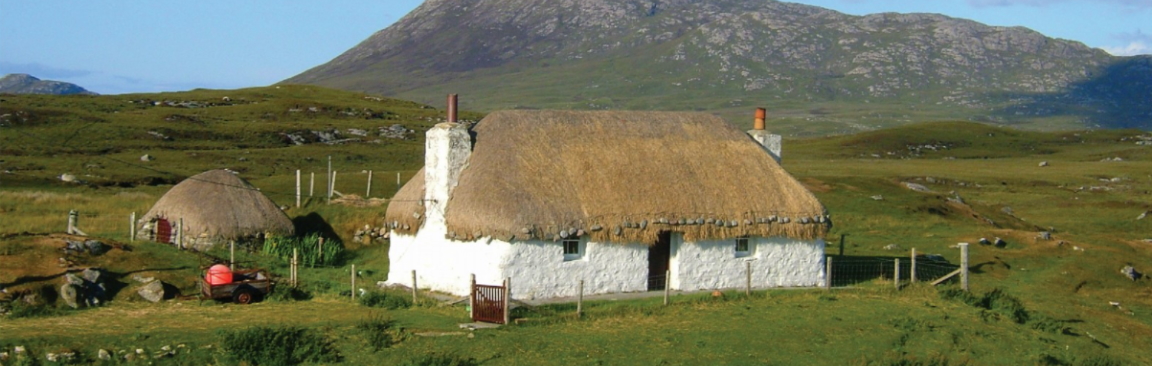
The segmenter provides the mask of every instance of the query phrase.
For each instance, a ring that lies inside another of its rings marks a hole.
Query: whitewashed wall
[[[676,290],[689,291],[734,288],[744,288],[746,283],[745,262],[752,262],[752,288],[822,286],[825,280],[824,269],[824,240],[808,241],[776,237],[770,238],[749,238],[751,253],[746,257],[736,257],[734,239],[687,243],[683,243],[674,235],[673,240],[671,267],[671,287]]]
[[[444,227],[439,225],[426,226],[415,237],[393,232],[389,252],[390,266],[387,283],[411,285],[411,270],[416,270],[418,286],[422,289],[428,289],[466,296],[469,290],[470,275],[475,274],[479,284],[500,284],[506,276],[512,278],[512,294],[515,299],[536,299],[577,296],[578,281],[585,280],[584,291],[585,295],[611,293],[645,291],[647,284],[647,246],[638,244],[608,244],[586,243],[583,258],[565,262],[561,243],[548,241],[533,241],[510,243],[499,240],[484,240],[469,242],[454,241],[444,238]]]
[[[515,243],[502,264],[506,276],[511,277],[513,298],[524,299],[537,299],[576,296],[578,291],[578,281],[584,280],[584,291],[585,295],[596,294],[646,291],[647,286],[648,264],[648,246],[639,244],[604,244],[587,242],[582,259],[564,261],[563,247],[559,242],[543,241],[530,241]]]

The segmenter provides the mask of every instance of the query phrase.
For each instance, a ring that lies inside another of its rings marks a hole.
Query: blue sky
[[[0,74],[28,73],[43,79],[69,81],[103,94],[189,90],[195,88],[228,89],[272,84],[325,62],[399,19],[423,1],[417,0],[182,1],[152,0],[83,1],[65,0],[0,0]],[[881,12],[929,12],[970,19],[997,26],[1024,26],[1053,37],[1075,40],[1119,55],[1152,54],[1152,0],[806,0],[796,1],[857,15]]]

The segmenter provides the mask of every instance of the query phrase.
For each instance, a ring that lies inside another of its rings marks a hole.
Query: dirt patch
[[[814,178],[809,177],[801,179],[801,182],[804,187],[810,191],[816,193],[824,193],[829,192],[833,190],[832,186],[824,182]]]

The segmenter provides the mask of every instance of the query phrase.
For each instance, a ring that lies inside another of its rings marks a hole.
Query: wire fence
[[[911,258],[884,257],[863,257],[837,256],[832,258],[829,278],[831,287],[849,287],[877,281],[895,281],[898,275],[900,285],[908,284],[914,279],[919,282],[931,282],[946,276],[959,269],[960,265],[954,264],[939,260],[933,260],[922,257],[917,258],[915,265],[915,273],[913,278],[913,266]],[[899,266],[895,263],[899,261]]]

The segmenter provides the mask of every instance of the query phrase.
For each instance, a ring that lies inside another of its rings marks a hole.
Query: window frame
[[[735,258],[742,258],[751,257],[754,253],[751,238],[748,236],[743,236],[741,237],[734,238],[734,252]],[[741,244],[743,244],[745,250],[740,250],[741,248]]]
[[[581,238],[572,238],[562,239],[561,242],[563,261],[567,262],[570,261],[575,261],[584,260],[586,255],[586,248],[585,241]],[[574,245],[575,252],[569,252],[569,245]]]

